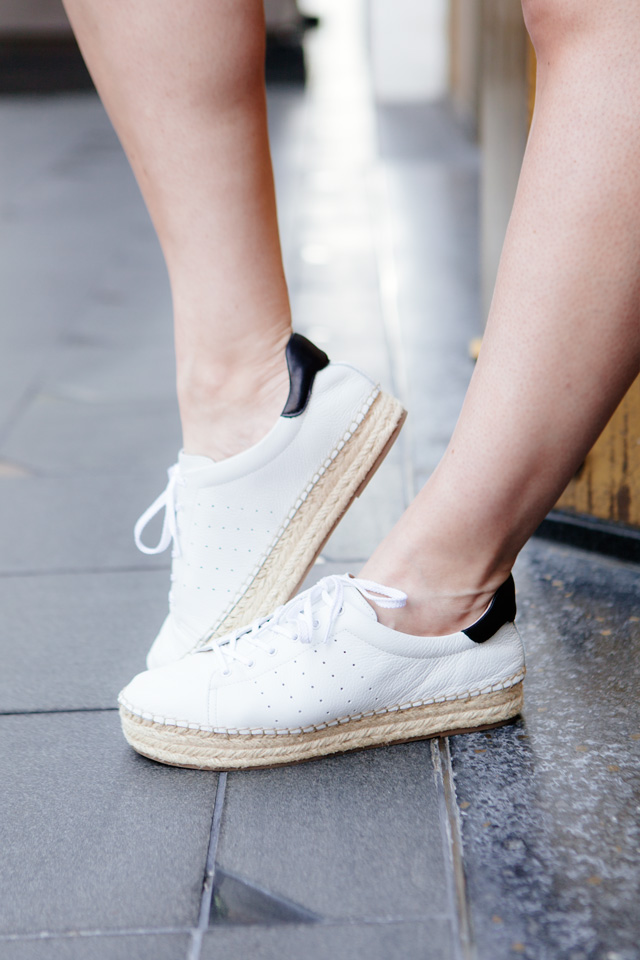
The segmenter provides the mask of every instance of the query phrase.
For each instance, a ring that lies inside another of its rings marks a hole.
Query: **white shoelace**
[[[185,485],[186,481],[181,475],[179,464],[174,464],[168,471],[168,484],[163,492],[140,517],[134,526],[134,536],[136,545],[141,552],[151,555],[160,553],[167,549],[173,540],[173,545],[172,557],[180,557],[177,521],[176,487]],[[163,508],[165,512],[160,539],[156,547],[148,547],[142,541],[141,536],[147,525]]]
[[[258,619],[251,625],[230,636],[206,642],[199,651],[213,651],[225,676],[231,672],[229,664],[235,661],[250,667],[254,664],[253,658],[238,648],[247,644],[272,656],[277,652],[276,637],[281,636],[292,642],[313,643],[314,633],[320,625],[314,614],[315,605],[322,602],[330,611],[323,635],[319,642],[328,643],[335,623],[342,610],[345,584],[356,587],[365,598],[382,608],[397,608],[405,606],[408,596],[399,590],[381,585],[371,581],[358,579],[345,574],[328,576],[278,609],[270,616]]]

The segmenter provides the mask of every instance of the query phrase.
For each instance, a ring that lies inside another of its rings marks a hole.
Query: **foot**
[[[347,576],[328,576],[268,617],[210,644],[174,665],[140,674],[122,692],[119,700],[124,733],[130,744],[143,755],[171,764],[217,770],[287,764],[344,751],[494,725],[514,717],[521,709],[525,654],[515,625],[515,593],[511,577],[497,592],[483,618],[464,630],[442,637],[417,637],[392,630],[379,622],[374,608],[401,609],[407,600],[403,592]]]
[[[447,490],[444,497],[441,485],[432,490],[437,475],[433,475],[387,536],[378,546],[359,574],[364,579],[393,584],[408,595],[405,607],[381,611],[380,618],[384,624],[395,630],[418,636],[433,636],[446,635],[464,628],[481,617],[499,587],[509,577],[515,558],[508,550],[497,549],[489,536],[474,536],[461,515],[460,506]]]
[[[286,348],[290,337],[266,346],[258,356],[240,352],[243,362],[237,363],[221,360],[219,369],[203,369],[200,365],[192,372],[184,362],[179,366],[180,376],[178,391],[185,452],[209,457],[216,462],[239,454],[256,444],[269,432],[283,408],[290,388],[286,356]]]
[[[181,453],[177,464],[170,469],[168,487],[136,524],[136,544],[146,553],[158,553],[173,543],[172,584],[168,616],[147,658],[148,667],[157,667],[180,658],[205,639],[232,630],[292,597],[331,532],[387,453],[406,416],[399,402],[386,395],[366,375],[346,364],[330,363],[325,354],[296,334],[288,344],[289,394],[283,410],[269,433],[255,445],[235,456],[216,463],[207,457]],[[143,531],[152,516],[165,509],[163,534],[157,547],[147,547],[142,540]]]
[[[442,636],[455,632],[478,620],[486,610],[496,591],[495,581],[489,588],[466,587],[463,583],[449,587],[443,584],[440,576],[431,578],[422,574],[422,570],[415,564],[411,567],[375,562],[371,559],[358,575],[364,579],[393,583],[398,585],[408,597],[406,605],[399,609],[382,609],[378,617],[382,623],[395,630],[416,636]],[[498,584],[504,580],[505,573],[498,580]]]

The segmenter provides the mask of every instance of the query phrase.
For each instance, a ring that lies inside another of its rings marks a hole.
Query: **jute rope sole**
[[[212,770],[250,769],[291,764],[342,752],[479,729],[500,724],[516,716],[521,710],[523,702],[523,685],[520,681],[507,689],[461,699],[426,705],[355,720],[309,733],[267,735],[221,734],[178,727],[142,719],[121,706],[120,713],[124,735],[133,748],[146,757],[171,765]]]
[[[219,637],[251,622],[259,616],[264,616],[294,596],[333,531],[355,498],[360,495],[386,456],[397,437],[407,415],[399,400],[381,392],[374,401],[364,420],[309,493],[246,591],[209,638]]]

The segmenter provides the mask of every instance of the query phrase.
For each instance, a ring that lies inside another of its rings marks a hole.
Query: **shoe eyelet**
[[[272,648],[268,651],[268,655],[270,656],[274,656],[277,652],[276,648]]]
[[[319,619],[318,621],[317,619],[313,621],[313,625],[314,629],[317,629],[320,625]]]
[[[230,676],[232,671],[230,669],[226,669],[222,671],[222,676]]]
[[[247,665],[248,668],[252,668],[254,666],[255,662],[255,661],[252,660],[248,662]]]

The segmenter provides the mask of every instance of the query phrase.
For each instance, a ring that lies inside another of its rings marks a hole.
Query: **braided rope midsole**
[[[247,589],[230,612],[208,637],[218,637],[241,627],[270,612],[293,596],[327,540],[350,505],[366,485],[397,435],[406,415],[400,401],[382,392],[373,402],[365,418],[320,479],[314,486]]]
[[[505,679],[503,688],[489,692],[403,709],[395,708],[381,714],[353,719],[320,729],[296,733],[242,734],[218,733],[200,729],[195,730],[145,719],[121,705],[120,713],[124,735],[134,749],[152,759],[172,765],[213,770],[265,767],[294,763],[336,753],[424,738],[498,724],[515,717],[521,710],[523,702],[522,673],[510,681]]]

